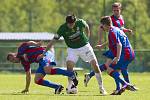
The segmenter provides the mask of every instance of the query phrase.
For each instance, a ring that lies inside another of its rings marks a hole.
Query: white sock
[[[98,84],[100,88],[103,88],[103,84],[102,77],[100,74],[101,73],[95,73],[96,78],[98,82]]]

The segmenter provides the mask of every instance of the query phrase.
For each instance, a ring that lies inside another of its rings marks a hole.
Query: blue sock
[[[90,78],[94,76],[95,74],[96,73],[92,70],[89,75]]]
[[[102,72],[106,70],[106,68],[105,64],[101,64],[100,66],[99,64],[99,67],[101,71]],[[92,70],[89,75],[90,78],[94,76],[95,74],[94,70],[93,72]]]
[[[128,83],[130,83],[129,78],[128,72],[127,69],[123,69],[122,71],[121,69],[121,72],[125,81]]]
[[[120,78],[120,76],[119,72],[115,71],[114,71],[112,72],[111,72],[110,76],[112,76],[115,80],[117,82],[121,83],[123,85],[127,84]],[[118,87],[119,87],[117,83],[116,85]]]
[[[56,89],[60,86],[59,85],[55,83],[50,82],[46,80],[41,79],[39,80],[38,80],[37,84],[44,86],[49,87]]]
[[[116,90],[120,90],[120,83],[119,82],[115,80],[116,86]]]
[[[58,68],[54,68],[52,69],[51,70],[51,74],[55,74],[62,75],[70,77],[74,77],[74,75],[75,77],[74,72],[66,70],[65,70]]]

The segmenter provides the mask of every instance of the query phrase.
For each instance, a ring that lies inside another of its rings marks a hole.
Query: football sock
[[[47,81],[48,80],[39,79],[36,83],[36,84],[48,87],[56,89],[60,86],[59,85],[55,83]]]
[[[99,67],[101,71],[101,72],[106,70],[106,68],[105,64],[101,64],[100,66],[99,64]],[[95,74],[94,70],[93,72],[92,70],[89,75],[90,78],[94,76]]]
[[[123,69],[122,71],[121,69],[121,72],[125,81],[128,83],[130,83],[129,78],[128,72],[127,69]]]
[[[113,71],[110,73],[110,77],[111,76],[116,80],[114,81],[121,83],[123,85],[127,84],[120,78],[120,76],[119,72],[115,71]],[[117,88],[118,86],[119,88],[118,83],[116,84]]]
[[[95,73],[96,78],[98,82],[99,87],[103,87],[103,83],[102,78],[100,74],[101,73]]]
[[[115,80],[116,86],[116,90],[120,90],[120,83],[119,82]]]
[[[70,77],[75,77],[74,72],[66,70],[65,70],[58,68],[52,68],[51,71],[52,76],[54,74],[62,75]]]

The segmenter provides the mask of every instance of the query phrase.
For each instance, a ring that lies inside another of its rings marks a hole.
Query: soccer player
[[[131,33],[132,35],[132,31],[133,30],[129,29],[124,28],[124,20],[122,15],[121,14],[121,10],[122,6],[121,3],[117,2],[115,2],[114,4],[113,2],[112,9],[113,14],[114,15],[110,16],[112,23],[112,25],[119,28],[125,32]],[[101,70],[102,71],[106,70],[108,66],[109,66],[112,61],[112,57],[113,58],[111,53],[108,49],[108,51],[106,51],[103,55],[107,57],[105,64],[103,64],[99,65],[99,66]],[[100,38],[98,45],[96,47],[99,49],[103,48],[103,47],[109,43],[106,42],[102,44],[101,43],[102,37],[102,33],[104,30],[103,31],[103,27],[100,23],[98,34],[99,32]],[[95,75],[93,71],[89,74],[89,73],[84,74],[86,75],[85,76],[84,83],[86,87],[91,77],[93,77]],[[129,83],[130,83],[127,69],[122,69],[121,72],[123,76],[125,81]],[[134,86],[133,85],[134,90],[131,91],[134,91],[138,89]],[[116,84],[118,84],[117,82]]]
[[[52,67],[56,65],[55,59],[54,50],[53,48],[52,50],[52,46],[50,50],[45,52],[45,56],[39,59],[38,56],[42,54],[44,52],[45,48],[41,47],[38,43],[32,41],[26,42],[25,42],[21,44],[18,48],[18,52],[16,53],[9,53],[7,57],[7,60],[14,63],[21,63],[24,68],[24,69],[26,73],[26,84],[25,89],[21,92],[24,93],[25,93],[29,91],[29,89],[31,78],[31,73],[30,64],[35,63],[39,63],[39,66],[37,70],[36,71],[35,76],[35,80],[34,78],[36,84],[48,87],[55,89],[55,94],[60,94],[64,87],[61,85],[51,82],[47,80],[44,80],[45,75],[48,74],[55,75],[53,74],[58,74],[70,77],[76,86],[78,84],[78,80],[77,80],[74,72],[65,70],[58,68],[54,68]]]
[[[50,41],[48,45],[46,51],[51,46],[53,42],[54,41],[59,39],[62,36],[64,38],[65,42],[68,47],[67,52],[68,52],[67,61],[66,59],[67,68],[68,70],[73,71],[73,67],[74,67],[79,57],[83,59],[85,61],[90,63],[95,73],[95,75],[99,85],[100,93],[102,93],[104,96],[107,93],[104,88],[103,85],[102,79],[101,72],[98,65],[97,59],[90,44],[89,43],[88,39],[90,36],[90,32],[88,24],[82,19],[77,19],[75,15],[71,14],[66,16],[66,22],[60,26],[58,30],[57,31],[57,35],[55,35],[53,41],[52,41]],[[70,78],[68,81],[69,84],[71,84]],[[86,35],[87,33],[87,37]]]
[[[117,27],[112,26],[112,23],[110,17],[106,16],[104,17],[102,17],[101,22],[100,20],[102,26],[103,26],[104,31],[109,32],[108,36],[109,48],[109,54],[112,58],[112,60],[109,66],[106,67],[108,68],[106,68],[110,76],[112,76],[115,80],[117,84],[116,85],[116,91],[112,93],[112,95],[116,95],[120,94],[125,91],[124,90],[128,88],[129,89],[134,89],[132,85],[129,84],[129,82],[124,82],[127,84],[123,85],[123,83],[121,81],[119,82],[119,72],[116,70],[127,70],[127,68],[128,64],[132,62],[132,61],[135,57],[135,55],[131,45],[128,38],[122,30],[121,30]],[[120,86],[119,85],[120,83],[124,86],[120,89]],[[125,76],[124,79],[126,79]]]

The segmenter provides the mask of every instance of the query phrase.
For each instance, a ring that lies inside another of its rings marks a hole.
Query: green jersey
[[[82,47],[88,43],[88,39],[84,31],[84,30],[87,25],[87,23],[82,19],[77,19],[75,22],[75,24],[73,28],[72,29],[67,26],[67,23],[62,24],[59,28],[57,32],[57,33],[59,36],[63,36],[64,39],[67,46],[71,48],[78,48]]]

